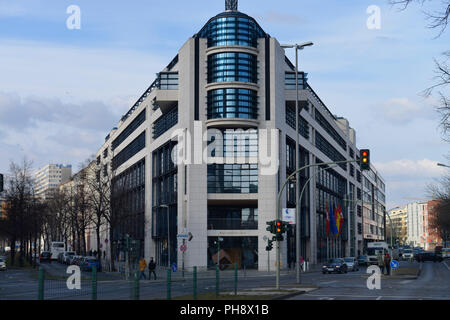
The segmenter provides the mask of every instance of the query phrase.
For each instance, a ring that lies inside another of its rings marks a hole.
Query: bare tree
[[[432,216],[430,223],[433,228],[437,229],[441,237],[445,241],[450,240],[450,175],[447,175],[439,180],[437,184],[432,184],[427,187],[427,190],[430,196],[434,199],[436,199],[436,204],[433,209]]]

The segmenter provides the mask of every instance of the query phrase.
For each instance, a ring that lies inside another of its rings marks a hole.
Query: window
[[[286,101],[286,122],[289,126],[295,130],[296,126],[295,111],[295,102],[291,103],[293,102],[288,101],[287,103]],[[307,121],[301,116],[299,114],[299,134],[305,138],[305,139],[309,139],[309,125]]]
[[[129,136],[146,120],[146,111],[145,109],[128,125],[116,139],[112,142],[111,149],[114,150]]]
[[[162,135],[177,124],[178,122],[178,106],[177,106],[173,108],[168,112],[159,118],[153,125],[153,139],[156,139]]]
[[[228,89],[220,89],[209,91],[207,99],[208,101],[208,119],[227,118],[258,119],[257,92],[253,90],[243,89],[236,89],[230,88]]]
[[[221,46],[230,46],[235,45],[257,47],[257,39],[265,36],[264,32],[257,24],[254,19],[245,17],[239,14],[241,16],[236,16],[232,14],[227,14],[227,16],[219,16],[210,21],[199,33],[199,37],[208,39],[208,47]]]
[[[315,112],[315,118],[319,125],[336,141],[341,148],[345,150],[347,149],[347,145],[345,141],[339,134],[325,118],[326,117],[322,116],[320,112],[316,109]]]
[[[315,144],[318,149],[324,153],[327,157],[333,161],[337,162],[346,160],[344,156],[335,149],[325,138],[316,131],[316,142]],[[342,169],[346,171],[347,169],[347,164],[345,163],[338,164]]]
[[[243,157],[249,158],[250,157],[258,157],[258,134],[256,130],[252,129],[245,130],[239,129],[232,129],[220,130],[216,129],[216,131],[209,130],[208,145],[214,144],[209,151],[212,157],[224,157],[228,158]]]
[[[258,193],[258,164],[235,164],[227,165],[213,164],[208,166],[208,193]]]
[[[286,72],[285,75],[285,89],[291,90],[295,90],[296,89],[296,85],[295,72]],[[298,82],[299,90],[306,90],[307,86],[307,73],[302,72],[298,72]]]
[[[208,230],[257,230],[258,226],[258,209],[255,207],[223,207],[209,206],[208,209]]]
[[[142,133],[126,147],[116,156],[113,158],[112,165],[113,170],[117,169],[117,168],[139,152],[140,151],[145,148],[146,142],[145,135],[145,131]]]
[[[255,55],[245,53],[229,52],[224,53],[220,53],[208,56],[208,83],[225,82],[230,82],[234,81],[243,82],[257,83],[257,59]]]
[[[158,74],[157,83],[156,85],[158,89],[163,90],[178,90],[179,80],[178,76],[178,72],[162,72]]]

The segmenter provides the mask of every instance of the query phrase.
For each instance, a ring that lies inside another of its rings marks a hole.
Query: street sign
[[[174,263],[172,266],[172,272],[174,272],[174,274],[177,270],[177,264]]]
[[[285,208],[283,209],[282,220],[290,224],[295,224],[296,209],[294,208]]]
[[[399,262],[395,260],[392,260],[390,264],[391,268],[394,270],[399,268]]]
[[[187,246],[184,244],[183,243],[180,247],[180,251],[183,253],[185,253],[187,250]]]
[[[177,238],[182,239],[188,239],[189,237],[189,235],[184,233],[183,234],[179,234],[178,233]]]

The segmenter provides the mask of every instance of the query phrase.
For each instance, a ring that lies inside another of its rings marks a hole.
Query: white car
[[[72,251],[65,251],[62,255],[62,263],[66,264],[70,264],[71,260],[72,257],[76,255],[76,252]]]
[[[414,253],[412,249],[404,249],[402,255],[402,259],[405,260],[409,260],[414,258]]]
[[[0,271],[6,271],[7,269],[5,260],[1,259],[0,260]]]
[[[344,259],[346,266],[347,264],[348,270],[349,271],[359,271],[359,267],[358,260],[354,257],[345,257]]]

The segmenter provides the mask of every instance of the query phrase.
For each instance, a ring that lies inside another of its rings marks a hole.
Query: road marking
[[[319,300],[335,300],[335,298],[325,297],[321,297],[323,298],[319,298]]]
[[[450,269],[450,268],[445,261],[443,262],[445,266],[446,266],[449,271]]]
[[[338,282],[337,280],[333,281],[323,282],[318,283],[321,285],[330,284]]]
[[[381,300],[382,296],[380,296],[375,300]]]
[[[414,280],[404,280],[399,283],[401,284],[407,284],[412,282]]]

